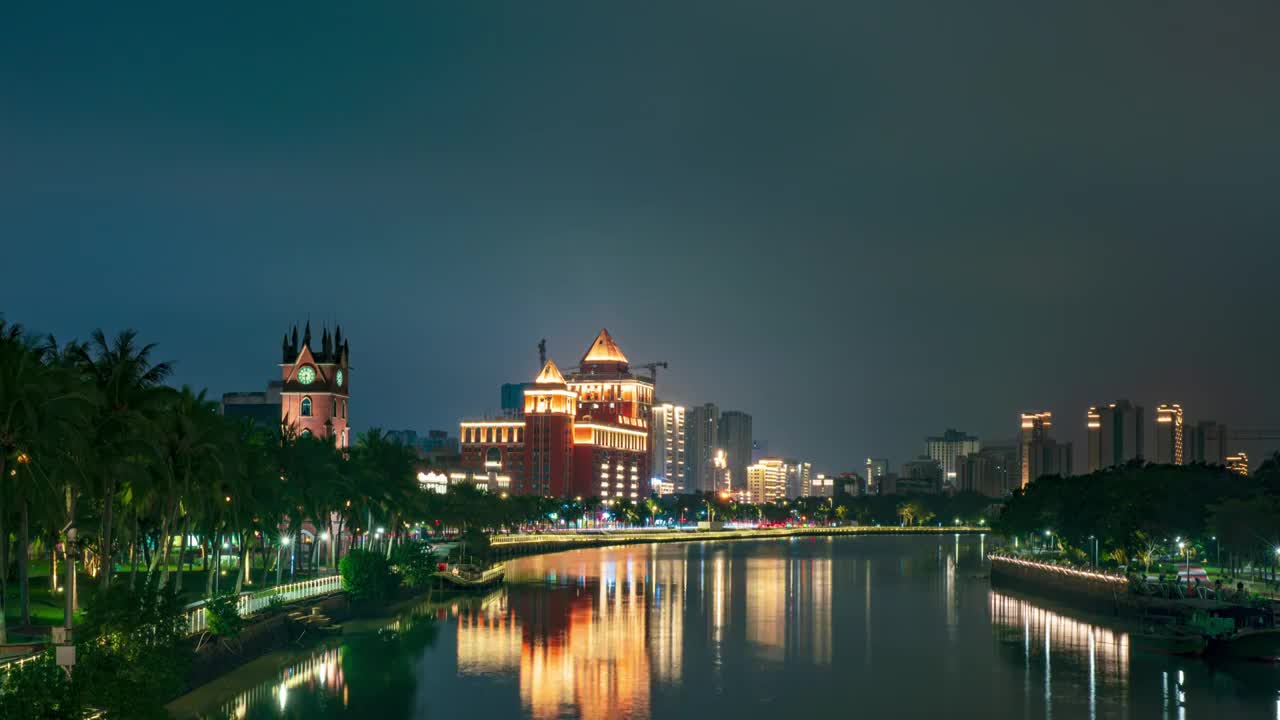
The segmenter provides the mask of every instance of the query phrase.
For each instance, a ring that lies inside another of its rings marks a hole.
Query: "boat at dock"
[[[441,563],[442,567],[433,575],[444,583],[451,585],[456,588],[466,590],[485,590],[501,584],[505,579],[505,563],[499,563],[485,569],[470,564],[456,564],[448,565]]]

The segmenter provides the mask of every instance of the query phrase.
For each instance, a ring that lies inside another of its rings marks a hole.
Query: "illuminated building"
[[[1226,457],[1226,466],[1229,471],[1238,475],[1249,476],[1249,460],[1247,454],[1243,451],[1241,451]]]
[[[696,493],[709,492],[717,489],[714,479],[715,469],[714,465],[716,452],[720,448],[718,432],[720,419],[720,410],[715,404],[708,403],[691,408],[688,412],[686,420],[686,476],[685,487],[687,491]]]
[[[888,473],[889,461],[884,458],[868,458],[866,464],[866,494],[871,495],[881,494],[883,479]]]
[[[957,476],[957,489],[964,492],[974,492],[990,497],[1002,497],[1021,484],[1018,468],[1019,453],[1017,446],[991,446],[974,453],[961,456],[956,460]]]
[[[536,494],[546,496],[566,496],[571,494],[574,456],[574,424],[578,401],[576,393],[569,389],[566,381],[553,361],[548,360],[532,384],[527,384],[523,390],[524,400],[523,414],[525,431],[524,456],[524,475],[516,489],[517,494]]]
[[[725,449],[730,475],[735,478],[745,477],[747,465],[751,464],[752,448],[752,416],[744,412],[736,411],[726,411],[721,413],[718,430],[718,447]]]
[[[1072,443],[1058,443],[1051,437],[1052,413],[1047,411],[1021,413],[1020,419],[1019,454],[1019,487],[1025,487],[1031,482],[1043,476],[1050,475],[1068,476],[1072,474]]]
[[[338,448],[349,448],[348,412],[349,390],[349,345],[342,337],[339,326],[331,337],[327,329],[323,330],[319,349],[313,349],[310,326],[307,322],[300,344],[295,325],[291,335],[286,335],[282,343],[280,406],[280,424],[301,436],[311,436],[331,439]]]
[[[641,487],[649,478],[649,432],[654,390],[651,380],[629,373],[628,360],[606,330],[602,330],[581,360],[578,371],[568,378],[568,388],[578,395],[578,409],[574,427],[574,495],[637,499],[649,492]]]
[[[814,497],[821,497],[825,498],[834,497],[836,493],[836,483],[835,479],[819,473],[812,479],[807,496]]]
[[[737,483],[738,487],[735,487],[734,479],[728,468],[727,455],[723,449],[718,448],[713,451],[711,485],[707,490],[714,492],[732,492],[743,489],[744,478],[738,478]]]
[[[957,478],[956,457],[977,452],[981,449],[981,442],[978,438],[948,427],[942,436],[926,437],[926,454],[938,463],[942,470],[944,481],[947,485],[955,487]]]
[[[1144,457],[1144,407],[1132,405],[1127,399],[1092,407],[1088,410],[1086,427],[1088,439],[1088,471],[1090,472],[1126,464]]]
[[[685,491],[686,466],[686,415],[684,407],[667,403],[653,406],[652,430],[652,451],[651,464],[654,481],[671,485],[672,492],[681,493]]]
[[[812,470],[811,463],[792,459],[785,460],[787,477],[786,482],[786,498],[791,499],[808,496],[810,491]]]
[[[786,498],[788,471],[788,466],[785,460],[777,458],[764,458],[757,463],[746,468],[746,483],[748,495],[751,503],[760,504],[769,503]]]
[[[1210,420],[1205,420],[1192,425],[1185,425],[1183,436],[1183,456],[1186,463],[1204,463],[1210,465],[1225,465],[1227,456],[1226,443],[1228,434],[1226,425]]]
[[[1155,444],[1155,464],[1172,464],[1181,465],[1184,461],[1184,423],[1183,410],[1179,404],[1161,404],[1156,409]]]
[[[473,472],[494,472],[513,478],[516,493],[524,493],[525,463],[524,449],[526,430],[524,420],[504,419],[485,419],[462,421],[460,428],[461,469]]]
[[[650,430],[654,387],[650,380],[629,373],[628,361],[606,330],[602,330],[580,361],[578,371],[565,378],[552,360],[547,362],[532,383],[525,385],[523,417],[471,420],[461,422],[460,443],[463,470],[508,476],[513,493],[563,497],[572,496],[638,499],[649,494]]]

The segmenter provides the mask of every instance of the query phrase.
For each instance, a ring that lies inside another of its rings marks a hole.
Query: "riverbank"
[[[651,543],[726,541],[835,536],[911,536],[949,534],[987,534],[991,529],[984,526],[834,526],[832,527],[757,528],[722,530],[613,530],[492,536],[490,542],[494,551],[499,557],[508,558],[582,548]]]

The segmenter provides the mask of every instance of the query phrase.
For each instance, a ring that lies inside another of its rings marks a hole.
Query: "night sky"
[[[660,397],[748,411],[773,453],[813,459],[821,471],[859,469],[868,455],[889,456],[894,466],[923,451],[923,437],[953,426],[990,439],[1013,438],[1020,409],[1050,408],[1082,465],[1086,406],[1124,396],[1149,407],[1178,400],[1192,419],[1214,418],[1235,429],[1280,427],[1277,330],[1280,206],[1280,4],[1273,2],[681,2],[446,2],[376,9],[370,3],[8,4],[0,18],[0,312],[63,339],[134,326],[178,366],[176,381],[221,392],[259,389],[278,373],[280,336],[293,322],[340,322],[352,345],[354,426],[456,430],[458,418],[497,409],[501,382],[532,379],[542,336],[556,362],[573,365],[603,326],[636,363],[664,360]],[[1243,443],[1257,462],[1275,443]]]

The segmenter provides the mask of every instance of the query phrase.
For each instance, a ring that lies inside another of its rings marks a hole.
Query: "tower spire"
[[[307,320],[305,326],[302,342],[302,346],[310,348],[311,336],[311,332],[309,320]]]

